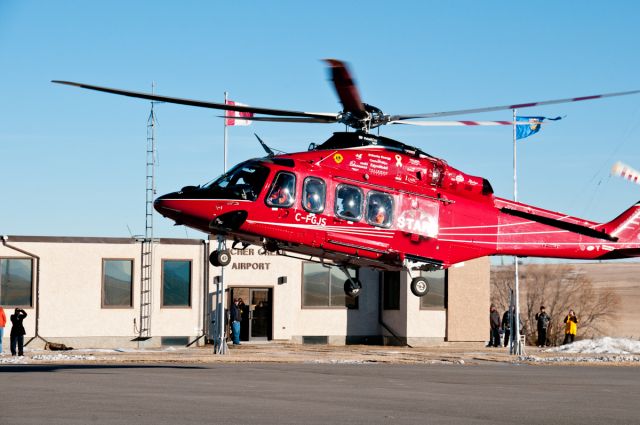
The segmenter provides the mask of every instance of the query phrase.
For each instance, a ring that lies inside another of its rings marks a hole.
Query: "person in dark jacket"
[[[489,346],[496,347],[500,347],[500,339],[501,321],[499,313],[496,309],[495,305],[492,304],[490,307],[490,319],[491,337],[489,342]]]
[[[10,334],[10,342],[11,352],[12,356],[16,356],[16,350],[18,356],[23,356],[24,336],[26,333],[25,329],[23,325],[23,320],[27,317],[27,313],[22,309],[16,307],[14,314],[10,315],[10,320],[12,324],[12,328]]]
[[[515,306],[511,306],[510,309],[505,311],[502,317],[502,328],[504,331],[504,345],[505,347],[509,345],[510,338],[515,338],[515,334],[511,333],[512,317],[516,316],[515,315]],[[522,335],[524,324],[519,314],[519,321],[518,319],[519,325],[520,335]]]
[[[504,338],[503,342],[505,347],[509,344],[510,333],[511,321],[511,312],[508,308],[503,314],[502,319],[502,327],[504,334]]]
[[[241,315],[241,311],[239,307],[239,301],[236,297],[231,305],[230,312],[230,316],[232,332],[232,339],[234,345],[240,345],[240,329],[242,317]]]
[[[540,308],[540,312],[535,315],[535,318],[537,322],[537,326],[538,338],[537,343],[538,347],[542,347],[546,346],[547,336],[547,332],[551,322],[550,316],[546,313],[544,304]]]

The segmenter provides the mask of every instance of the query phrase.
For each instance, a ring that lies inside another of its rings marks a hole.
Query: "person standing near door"
[[[250,310],[249,306],[244,303],[243,298],[239,297],[238,300],[238,306],[240,310],[240,318],[241,316],[240,325],[240,341],[249,341],[249,326]]]
[[[10,317],[12,324],[10,335],[10,343],[12,356],[16,356],[16,350],[18,356],[23,356],[24,336],[26,333],[25,329],[23,325],[23,320],[27,317],[27,313],[22,309],[16,308],[14,313]]]
[[[233,303],[231,306],[230,313],[231,324],[233,345],[240,345],[240,329],[242,317],[241,316],[241,310],[239,306],[239,302],[238,298],[234,298]]]

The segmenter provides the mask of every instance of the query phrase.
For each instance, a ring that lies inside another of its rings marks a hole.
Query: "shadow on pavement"
[[[55,372],[59,370],[90,370],[123,369],[168,369],[191,370],[207,369],[201,366],[187,365],[145,364],[95,364],[91,365],[83,364],[43,364],[39,365],[31,364],[16,364],[14,365],[4,365],[0,366],[0,373],[17,372],[21,373],[28,372]]]

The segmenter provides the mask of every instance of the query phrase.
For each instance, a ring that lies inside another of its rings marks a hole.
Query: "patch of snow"
[[[28,363],[27,359],[23,356],[1,356],[0,359],[0,364],[26,364]]]
[[[94,356],[88,355],[79,355],[57,354],[39,354],[31,357],[33,360],[46,361],[68,361],[87,360],[92,361],[98,359]]]
[[[623,338],[617,338],[606,337],[598,339],[577,341],[571,344],[564,345],[557,347],[544,350],[544,352],[555,353],[599,354],[620,354],[624,355],[633,354],[640,354],[640,341]]]
[[[632,355],[604,355],[592,357],[577,356],[577,357],[566,356],[550,357],[542,357],[530,355],[526,356],[521,356],[517,359],[522,362],[545,363],[566,363],[570,362],[579,363],[640,363],[640,356]]]

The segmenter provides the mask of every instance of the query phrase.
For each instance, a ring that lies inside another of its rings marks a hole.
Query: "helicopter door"
[[[417,242],[423,238],[437,238],[439,231],[439,209],[440,205],[438,201],[417,196],[403,196],[396,223],[397,229],[411,235],[411,240]]]

